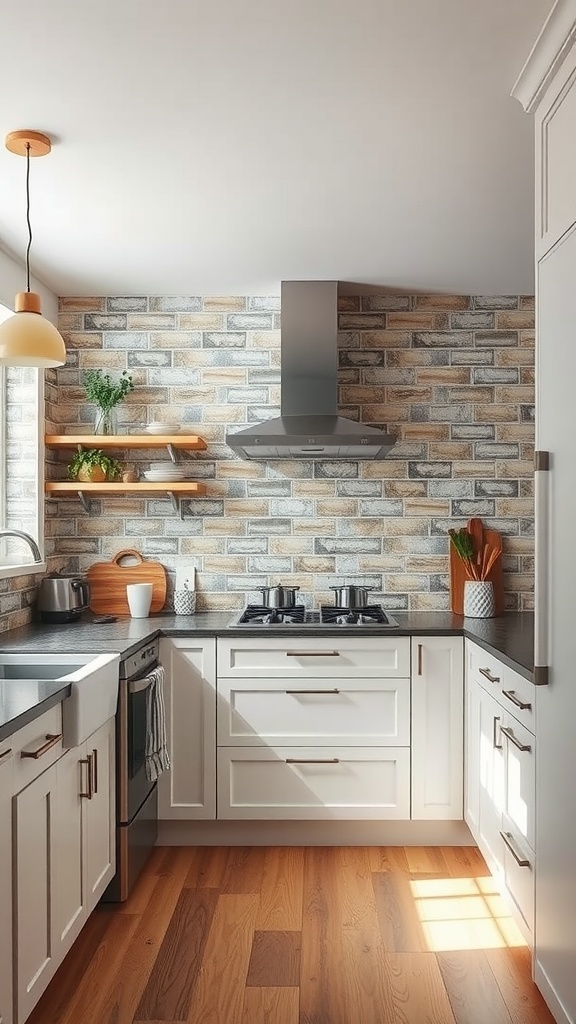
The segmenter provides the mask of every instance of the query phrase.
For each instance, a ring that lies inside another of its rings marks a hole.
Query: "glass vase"
[[[118,424],[116,408],[107,409],[97,408],[94,430],[94,433],[98,435],[116,435],[118,432]]]

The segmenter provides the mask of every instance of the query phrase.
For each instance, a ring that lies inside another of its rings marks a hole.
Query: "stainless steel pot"
[[[88,580],[79,574],[66,574],[56,571],[43,578],[40,582],[38,591],[37,608],[43,621],[56,623],[72,621],[79,618],[82,612],[88,608],[90,600],[90,590]]]
[[[369,602],[368,594],[376,589],[376,587],[348,585],[350,586],[332,586],[329,588],[335,592],[335,603],[336,607],[355,609],[366,607]]]
[[[257,588],[262,593],[264,606],[270,608],[293,608],[296,603],[296,594],[300,588],[299,586],[293,587],[276,586],[272,587],[267,587]]]

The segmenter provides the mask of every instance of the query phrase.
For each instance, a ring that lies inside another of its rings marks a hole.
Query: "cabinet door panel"
[[[214,819],[216,812],[216,715],[215,640],[209,639],[194,643],[190,640],[166,639],[161,642],[160,659],[166,671],[165,697],[168,747],[172,768],[160,776],[159,783],[159,819]]]
[[[218,736],[220,745],[329,745],[408,746],[410,741],[410,680],[340,679],[334,681],[312,678],[294,681],[265,678],[252,681],[225,677],[218,680]]]
[[[463,643],[460,637],[417,637],[412,639],[412,819],[461,820],[463,815]]]
[[[534,850],[535,842],[535,737],[513,717],[504,712],[503,717],[506,780],[505,789],[505,803],[504,810],[506,827],[511,828],[514,834],[529,844]]]
[[[86,759],[90,758],[92,775],[91,798],[83,798],[84,850],[84,877],[85,897],[88,913],[93,909],[115,872],[115,798],[114,775],[115,740],[114,720],[112,718],[86,741]]]
[[[53,765],[15,797],[15,842],[14,846],[16,865],[15,906],[15,942],[17,993],[17,1019],[20,1024],[26,1019],[57,968],[55,925],[53,914],[54,905],[53,868],[57,854],[56,841],[57,837],[56,784],[57,766]]]
[[[502,840],[500,835],[505,798],[505,754],[500,729],[502,722],[503,711],[491,695],[480,688],[480,782],[479,813],[480,817],[479,844],[492,872],[500,879],[502,874]]]
[[[82,747],[69,750],[56,764],[56,788],[55,799],[57,811],[57,855],[53,866],[54,876],[54,898],[53,913],[57,946],[55,953],[60,959],[68,951],[81,928],[86,916],[83,887],[82,854],[82,813],[80,793],[81,783],[81,767],[80,760],[84,755]]]
[[[465,715],[465,795],[464,814],[465,820],[478,843],[479,837],[480,807],[480,699],[481,689],[476,680],[468,675],[466,682]]]
[[[243,748],[220,748],[218,755],[219,818],[278,819],[408,819],[410,811],[410,769],[408,748],[301,748]]]

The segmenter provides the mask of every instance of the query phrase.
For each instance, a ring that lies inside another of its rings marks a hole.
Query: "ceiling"
[[[25,127],[46,131],[55,142],[51,156],[31,162],[33,271],[58,294],[276,294],[281,279],[330,279],[394,290],[524,294],[533,290],[533,231],[532,121],[509,93],[553,0],[100,0],[89,4],[71,0],[2,0],[3,55],[0,64],[0,134]],[[0,245],[21,257],[26,243],[24,196],[25,162],[0,149]]]

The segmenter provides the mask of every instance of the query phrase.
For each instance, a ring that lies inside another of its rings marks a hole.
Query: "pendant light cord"
[[[29,294],[30,290],[30,252],[32,241],[32,230],[30,216],[30,143],[26,143],[26,158],[27,162],[26,175],[26,215],[28,230],[28,234],[29,238],[26,253],[26,279],[27,285],[26,289]]]

